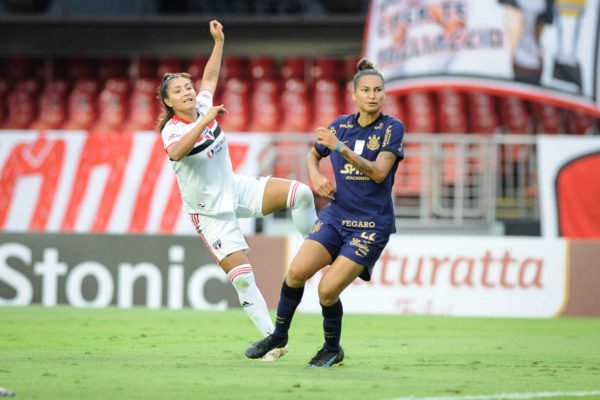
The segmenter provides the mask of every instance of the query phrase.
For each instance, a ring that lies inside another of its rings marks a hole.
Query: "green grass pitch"
[[[542,398],[545,392],[553,393],[554,398],[570,398],[580,391],[585,399],[600,398],[600,319],[520,319],[361,315],[346,314],[344,321],[342,344],[346,353],[345,365],[327,369],[310,368],[305,365],[322,343],[321,315],[297,313],[290,333],[289,354],[272,363],[246,359],[243,350],[259,336],[242,310],[203,312],[193,310],[107,309],[44,308],[31,307],[0,307],[0,386],[15,391],[17,399],[345,399],[449,398],[455,399],[504,394],[524,394],[526,398]]]

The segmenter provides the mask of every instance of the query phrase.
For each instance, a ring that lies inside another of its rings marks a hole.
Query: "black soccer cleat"
[[[264,338],[249,345],[245,352],[247,357],[253,359],[263,358],[268,353],[275,349],[284,349],[287,344],[288,339],[283,337],[275,336],[271,334]]]
[[[344,354],[343,350],[340,345],[339,351],[332,351],[328,350],[323,347],[317,353],[308,363],[309,366],[314,367],[330,367],[334,365],[343,365]]]

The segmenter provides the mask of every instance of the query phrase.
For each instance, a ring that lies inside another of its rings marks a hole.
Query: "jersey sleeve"
[[[404,126],[402,122],[396,119],[394,119],[386,128],[384,135],[383,140],[381,151],[386,151],[394,153],[400,160],[404,159],[404,148],[403,144],[404,132]]]
[[[169,121],[162,130],[161,135],[163,141],[163,145],[166,150],[171,144],[172,144],[180,140],[184,133],[177,124],[172,123],[172,121]]]
[[[196,108],[201,115],[206,115],[207,111],[213,106],[213,94],[209,90],[205,89],[200,91],[197,95],[196,100]]]

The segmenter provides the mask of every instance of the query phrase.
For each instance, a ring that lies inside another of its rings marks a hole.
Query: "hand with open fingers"
[[[335,134],[330,130],[323,127],[319,127],[316,129],[317,139],[317,143],[321,144],[331,150],[335,149],[339,141]]]
[[[220,41],[224,41],[224,37],[223,28],[222,24],[218,21],[213,19],[210,23],[210,31],[211,35],[215,41],[215,42]]]

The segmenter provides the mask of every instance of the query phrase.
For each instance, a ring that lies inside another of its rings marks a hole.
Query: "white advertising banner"
[[[561,208],[558,199],[561,191],[558,186],[558,179],[561,174],[569,173],[569,166],[577,168],[577,162],[585,162],[586,158],[595,157],[600,160],[600,137],[582,137],[567,135],[538,135],[537,140],[538,162],[538,179],[541,214],[541,229],[543,237],[552,238],[563,236],[560,231],[561,225],[559,220]],[[590,237],[584,232],[595,232],[600,224],[598,220],[598,203],[600,199],[598,191],[598,167],[600,163],[596,161],[595,166],[591,164],[582,164],[576,180],[573,175],[562,175],[569,180],[569,186],[562,188],[562,193],[568,192],[580,200],[577,205],[570,203],[562,204],[563,208],[570,207],[567,211],[574,218],[573,213],[577,212],[580,222],[573,219],[562,221],[562,227],[568,231],[570,226],[576,224],[572,231],[580,231],[584,235],[576,234],[571,237]],[[586,197],[591,197],[587,202]]]
[[[176,179],[159,135],[150,132],[116,135],[96,135],[78,131],[1,131],[0,136],[0,231],[21,232],[136,233],[161,233],[196,234],[193,225],[183,210]],[[257,175],[260,157],[271,141],[269,135],[251,134],[227,134],[228,142],[234,171],[247,175]],[[254,228],[250,219],[241,219],[244,233],[253,233]]]
[[[423,236],[411,236],[393,235],[374,269],[371,281],[355,280],[341,295],[345,313],[367,313],[499,317],[551,317],[559,314],[567,299],[566,289],[568,273],[566,242],[562,239]],[[320,312],[317,290],[322,273],[318,272],[307,284],[299,309],[308,312]],[[291,245],[290,259],[294,254],[300,243],[299,239],[290,237]]]
[[[600,9],[600,0],[563,1],[541,0],[420,0],[412,1],[372,0],[366,24],[363,51],[364,56],[375,63],[386,79],[386,89],[391,92],[414,89],[452,86],[486,90],[503,94],[513,93],[531,98],[584,108],[600,115],[600,103],[597,82],[600,74],[598,25]]]

